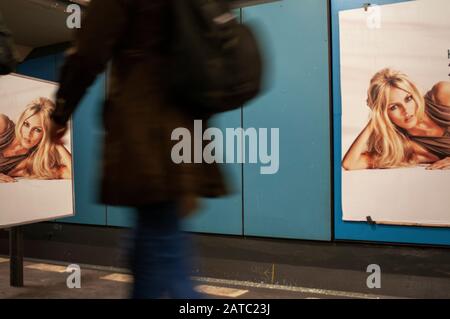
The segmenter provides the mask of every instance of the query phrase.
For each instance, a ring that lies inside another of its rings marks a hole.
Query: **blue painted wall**
[[[235,164],[221,164],[221,168],[227,180],[227,183],[232,193],[226,197],[218,199],[203,199],[201,202],[201,209],[192,217],[187,220],[184,224],[184,229],[193,232],[225,234],[243,235],[242,226],[242,164],[237,163]],[[233,111],[222,114],[214,118],[211,122],[210,126],[219,128],[223,133],[228,128],[236,128],[241,127],[241,110],[238,109]],[[235,155],[237,150],[237,144],[235,150]],[[226,156],[226,152],[224,152],[224,157]]]
[[[242,127],[269,128],[280,127],[281,140],[280,169],[279,174],[263,176],[259,174],[259,165],[247,164],[229,164],[223,165],[233,192],[231,196],[221,199],[203,200],[201,212],[185,222],[185,229],[197,232],[326,240],[330,240],[330,191],[328,71],[327,13],[326,0],[310,0],[306,1],[286,0],[280,3],[242,9],[244,20],[256,18],[262,22],[266,31],[262,42],[271,44],[267,51],[267,60],[273,60],[270,89],[266,94],[243,110],[237,110],[223,114],[215,118],[212,125],[221,129]],[[105,94],[103,77],[91,89],[74,118],[75,191],[77,216],[63,221],[114,226],[131,226],[134,220],[133,214],[129,209],[121,207],[106,207],[95,203],[96,186],[95,182],[96,166],[100,149],[97,114]],[[27,61],[21,68],[30,75],[47,79],[50,71],[52,79],[56,78],[56,66],[60,61],[57,55]]]
[[[241,18],[246,22],[259,21],[260,31],[269,64],[269,75],[268,90],[260,97],[241,110],[225,113],[215,119],[213,125],[223,129],[227,127],[262,128],[280,128],[280,171],[274,175],[260,175],[260,164],[228,164],[224,166],[234,193],[229,197],[217,200],[205,200],[201,212],[185,222],[185,230],[199,232],[284,238],[330,240],[332,231],[331,202],[330,120],[327,0],[285,0],[281,2],[243,8]],[[75,198],[77,215],[60,221],[76,223],[115,226],[132,226],[134,216],[127,208],[107,207],[96,203],[98,164],[101,147],[100,139],[102,134],[98,116],[105,94],[105,76],[101,76],[88,93],[74,117]],[[364,223],[343,222],[341,206],[341,177],[340,160],[334,162],[334,228],[336,239],[387,242],[440,244],[450,244],[450,229],[390,226],[371,226]],[[333,87],[334,159],[341,159],[340,105],[339,38],[338,11],[360,7],[368,1],[362,0],[331,0]],[[50,54],[45,56],[28,60],[19,66],[19,73],[55,82],[62,58],[61,54]],[[378,0],[377,4],[399,2],[403,0]]]
[[[57,54],[48,55],[41,57],[37,58],[29,59],[22,63],[18,65],[16,72],[20,74],[45,80],[56,82],[57,80]]]
[[[260,35],[266,48],[270,74],[267,92],[244,108],[243,120],[245,128],[279,128],[280,139],[279,172],[273,175],[260,175],[260,165],[244,164],[244,227],[246,235],[317,240],[330,240],[331,236],[330,127],[328,29],[327,0],[285,0],[283,1],[243,9],[243,21],[260,23]]]
[[[333,30],[332,34],[333,60],[333,95],[334,129],[334,157],[335,185],[334,189],[335,193],[335,235],[336,239],[388,242],[425,244],[435,244],[450,245],[450,228],[440,228],[410,227],[381,225],[371,226],[366,223],[350,222],[343,222],[342,217],[341,190],[341,126],[341,117],[340,60],[338,11],[359,8],[369,1],[363,0],[332,0],[332,26]],[[375,3],[380,5],[401,2],[405,2],[405,0],[378,0]]]

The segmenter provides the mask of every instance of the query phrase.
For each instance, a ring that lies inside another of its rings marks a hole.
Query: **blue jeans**
[[[134,230],[133,247],[131,258],[131,266],[134,277],[133,298],[161,298],[166,297],[178,299],[184,299],[201,298],[199,294],[193,289],[193,284],[190,279],[190,268],[191,244],[189,236],[180,230],[180,220],[177,214],[177,206],[175,202],[164,202],[137,208],[137,223]]]

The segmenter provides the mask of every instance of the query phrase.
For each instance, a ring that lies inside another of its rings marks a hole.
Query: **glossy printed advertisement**
[[[51,142],[48,131],[51,124],[50,115],[54,107],[54,94],[57,88],[56,84],[17,75],[0,76],[0,228],[73,215],[72,158],[70,129],[60,142],[55,143]]]

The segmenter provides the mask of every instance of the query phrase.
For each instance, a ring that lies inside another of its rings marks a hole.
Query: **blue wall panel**
[[[341,151],[341,104],[340,71],[339,27],[338,13],[342,10],[360,8],[369,1],[363,0],[332,0],[332,24],[333,70],[333,102],[334,124],[334,158],[335,184],[334,188],[335,194],[334,208],[335,212],[335,235],[336,239],[373,241],[406,243],[450,245],[450,228],[440,228],[411,227],[382,225],[372,226],[366,223],[350,222],[344,222],[342,218],[341,185],[341,160],[342,156]],[[380,5],[400,2],[404,2],[407,0],[379,0],[371,3]]]
[[[17,69],[17,73],[32,77],[55,82],[57,81],[56,54],[52,54],[46,56],[40,57],[27,60],[19,65],[18,65]]]
[[[134,226],[136,217],[135,212],[133,209],[126,207],[111,206],[107,206],[107,225],[110,226],[128,227],[132,227]]]
[[[242,235],[242,164],[236,163],[234,164],[221,164],[221,168],[226,179],[231,192],[229,196],[217,199],[203,199],[201,202],[201,208],[198,213],[185,222],[184,228],[189,231],[207,233]],[[226,128],[236,128],[241,127],[241,110],[240,109],[222,114],[213,119],[210,125],[219,128],[225,134]],[[226,152],[224,152],[224,157],[226,156]]]
[[[260,164],[244,164],[244,227],[246,235],[319,240],[331,240],[330,125],[328,15],[326,0],[285,0],[283,1],[243,9],[243,22],[259,21],[263,43],[268,47],[266,60],[270,62],[269,91],[245,108],[243,120],[245,128],[280,128],[280,162],[279,173],[272,175],[260,175]]]

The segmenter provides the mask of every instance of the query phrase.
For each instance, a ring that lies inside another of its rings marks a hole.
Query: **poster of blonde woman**
[[[450,227],[450,22],[450,0],[417,0],[345,11],[341,11],[339,16],[340,30],[342,118],[342,200],[343,220],[350,221],[400,225]]]
[[[54,97],[57,88],[57,84],[17,75],[0,76],[0,228],[5,227],[53,219],[73,215],[72,156],[70,131],[57,143],[50,142],[48,133],[50,122],[50,115],[55,106]]]

